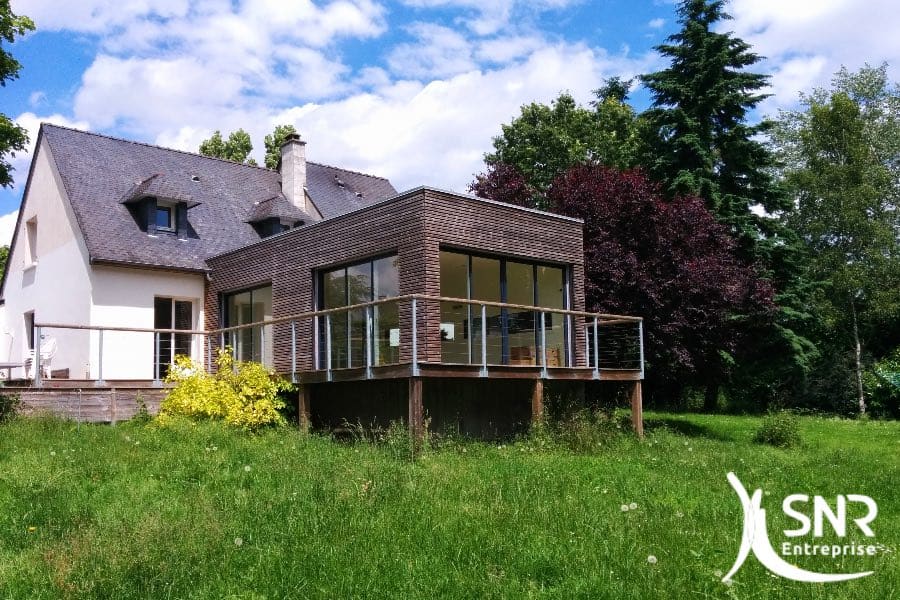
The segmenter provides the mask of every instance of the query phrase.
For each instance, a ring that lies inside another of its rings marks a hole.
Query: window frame
[[[162,232],[173,233],[176,231],[176,206],[174,205],[157,200],[154,215],[155,229]],[[168,215],[168,225],[163,226],[159,224],[159,217],[161,211],[165,211]]]

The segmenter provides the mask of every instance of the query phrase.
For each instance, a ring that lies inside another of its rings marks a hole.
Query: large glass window
[[[319,276],[319,309],[326,309],[346,307],[399,296],[399,280],[396,255],[393,255],[321,272]],[[333,313],[330,317],[331,368],[366,367],[366,308]],[[371,307],[372,339],[372,366],[399,363],[399,313],[396,303],[387,303]],[[319,334],[320,344],[320,369],[327,365],[326,318],[320,318]]]
[[[188,300],[177,300],[170,298],[156,297],[154,301],[154,329],[165,329],[188,330],[193,329],[193,302]],[[164,378],[168,373],[171,364],[177,355],[191,356],[192,334],[170,333],[160,333],[154,341],[154,355],[155,369],[160,378]]]
[[[564,267],[538,264],[508,259],[484,257],[443,250],[440,257],[441,275],[441,297],[501,302],[513,305],[567,309],[566,271]],[[541,365],[539,313],[513,306],[504,308],[487,306],[485,310],[486,359],[488,364]],[[482,313],[480,306],[448,301],[441,304],[442,363],[481,363]],[[564,314],[548,312],[544,314],[544,323],[548,366],[565,366],[568,361],[566,349],[567,320]]]
[[[225,323],[226,327],[256,323],[273,318],[272,286],[266,286],[225,296]],[[272,326],[242,328],[227,334],[226,343],[232,346],[237,360],[259,362],[269,366],[273,364],[273,351]]]

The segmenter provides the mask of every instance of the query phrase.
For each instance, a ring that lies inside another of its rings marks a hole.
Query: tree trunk
[[[866,411],[866,405],[863,386],[862,376],[861,353],[861,345],[858,331],[857,314],[855,306],[855,301],[851,298],[850,304],[851,308],[854,341],[855,347],[855,362],[856,378],[860,416],[865,415]]]

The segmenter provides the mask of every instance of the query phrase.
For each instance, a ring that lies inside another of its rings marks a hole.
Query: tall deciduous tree
[[[753,258],[758,258],[757,240],[766,234],[767,226],[750,208],[760,204],[769,212],[785,209],[783,198],[771,178],[772,154],[757,136],[770,128],[769,123],[747,124],[748,113],[767,96],[760,91],[767,86],[767,75],[746,71],[761,60],[747,43],[731,34],[716,31],[715,26],[731,17],[724,10],[724,0],[684,0],[678,10],[681,30],[655,49],[672,62],[666,69],[642,76],[642,81],[652,94],[653,106],[643,115],[647,122],[643,162],[655,179],[663,183],[668,194],[673,197],[679,194],[697,195],[705,200],[709,209],[728,227],[746,253]]]
[[[281,149],[288,135],[297,133],[295,127],[289,123],[285,125],[276,125],[272,134],[266,135],[264,139],[265,153],[265,166],[270,169],[277,169],[279,163],[281,158]]]
[[[28,31],[34,30],[34,23],[28,17],[16,15],[12,12],[9,0],[0,0],[0,86],[5,87],[7,82],[17,78],[21,65],[12,55],[3,48],[4,43],[12,44],[16,38],[23,35]],[[16,152],[23,151],[28,141],[27,131],[22,127],[14,123],[7,115],[0,113],[0,187],[9,187],[13,184],[12,172],[13,168],[6,156],[14,156]]]
[[[200,143],[199,152],[204,155],[256,166],[256,161],[252,158],[248,158],[253,146],[249,134],[242,128],[230,133],[227,140],[223,139],[220,131],[216,130],[212,136]]]
[[[524,183],[534,192],[532,205],[546,209],[546,193],[552,181],[570,167],[588,161],[623,168],[634,166],[638,139],[634,125],[636,117],[634,111],[626,102],[630,82],[612,78],[602,87],[594,92],[596,97],[591,107],[580,106],[569,93],[563,93],[550,104],[532,103],[521,107],[521,114],[510,123],[501,126],[502,133],[493,140],[494,152],[485,155],[487,172],[476,176],[476,182],[469,188],[474,189],[478,181],[498,181],[507,178],[510,172],[492,173],[502,165],[513,167],[524,179]]]
[[[827,335],[845,328],[848,348],[852,347],[856,400],[860,414],[866,412],[866,404],[863,386],[863,345],[881,324],[900,321],[900,89],[888,85],[885,65],[879,68],[866,67],[853,75],[842,69],[835,78],[832,91],[818,90],[801,98],[805,110],[782,113],[775,136],[785,169],[785,178],[797,207],[785,217],[789,225],[799,233],[810,250],[809,270],[812,278],[821,283],[819,310],[833,325]]]

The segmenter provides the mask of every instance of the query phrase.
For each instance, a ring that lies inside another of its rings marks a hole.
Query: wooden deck
[[[495,379],[541,379],[587,381],[641,381],[641,370],[611,369],[595,369],[580,367],[550,367],[545,370],[539,366],[488,365],[484,369],[479,365],[440,363],[419,363],[416,371],[411,363],[384,366],[307,371],[296,373],[297,382],[314,384],[332,382],[396,379],[415,377],[429,378],[478,379],[488,378]],[[282,375],[290,377],[290,372]]]

